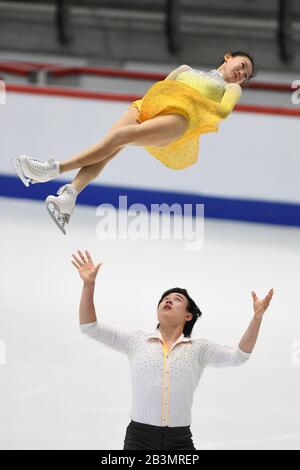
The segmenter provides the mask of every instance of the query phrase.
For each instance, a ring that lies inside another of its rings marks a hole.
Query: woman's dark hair
[[[251,74],[244,83],[248,82],[251,78],[255,77],[257,74],[256,66],[255,65],[253,56],[247,52],[243,51],[237,51],[231,52],[233,51],[228,51],[227,54],[229,54],[233,57],[242,56],[246,57],[251,61],[252,67],[252,72]],[[219,64],[217,67],[217,68],[221,66],[224,62],[224,58]]]
[[[198,318],[201,317],[202,313],[199,308],[194,301],[189,295],[186,289],[175,287],[164,292],[161,297],[158,303],[158,307],[159,306],[163,299],[167,296],[172,293],[179,293],[183,295],[187,298],[188,302],[188,304],[187,308],[188,312],[192,313],[193,317],[190,321],[186,321],[183,331],[184,336],[186,337],[190,337],[191,335],[192,330]],[[159,328],[160,324],[158,322],[157,328]]]

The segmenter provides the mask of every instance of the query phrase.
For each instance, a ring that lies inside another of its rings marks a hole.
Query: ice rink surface
[[[97,282],[95,303],[98,317],[104,322],[127,330],[138,328],[150,332],[156,328],[156,305],[163,291],[174,286],[186,287],[204,313],[192,332],[194,337],[204,337],[221,344],[236,345],[249,324],[252,314],[252,288],[260,298],[272,287],[275,291],[273,301],[265,316],[260,336],[251,360],[242,367],[234,369],[206,369],[194,397],[192,429],[196,449],[300,449],[300,326],[299,301],[300,230],[296,228],[211,220],[205,220],[205,242],[201,250],[187,251],[183,240],[100,240],[96,234],[97,217],[95,208],[78,206],[68,227],[68,235],[64,237],[50,219],[42,202],[1,198],[1,260],[0,267],[1,291],[0,340],[2,359],[0,366],[0,449],[122,449],[126,427],[130,422],[131,387],[128,363],[126,357],[82,335],[78,327],[78,309],[81,290],[81,280],[71,262],[71,255],[78,249],[88,249],[96,262],[103,261]]]

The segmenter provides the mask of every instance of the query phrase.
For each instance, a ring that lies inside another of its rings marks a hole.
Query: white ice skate
[[[62,232],[66,235],[65,226],[69,221],[74,209],[77,196],[77,192],[71,184],[68,184],[61,187],[57,192],[58,196],[48,196],[45,202],[48,211],[51,217]]]
[[[21,155],[21,156],[13,158],[11,161],[13,167],[17,174],[27,188],[30,184],[39,183],[50,181],[60,175],[60,169],[59,162],[52,158],[48,158],[47,160],[43,161],[32,158],[25,155]]]

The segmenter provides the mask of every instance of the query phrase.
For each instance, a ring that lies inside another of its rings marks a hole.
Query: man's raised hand
[[[89,252],[85,249],[85,255],[79,250],[77,250],[78,255],[72,254],[73,260],[71,260],[72,264],[75,266],[78,271],[80,276],[84,283],[94,283],[100,267],[103,263],[99,263],[95,265],[93,261]]]
[[[254,312],[256,318],[262,318],[270,303],[273,296],[273,289],[271,289],[268,293],[264,299],[259,299],[254,291],[251,292],[253,300],[253,304]]]

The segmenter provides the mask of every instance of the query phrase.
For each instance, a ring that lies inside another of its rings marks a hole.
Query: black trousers
[[[190,426],[178,427],[163,427],[140,423],[133,421],[131,421],[126,430],[123,450],[196,450],[193,443],[192,434],[190,430]]]

